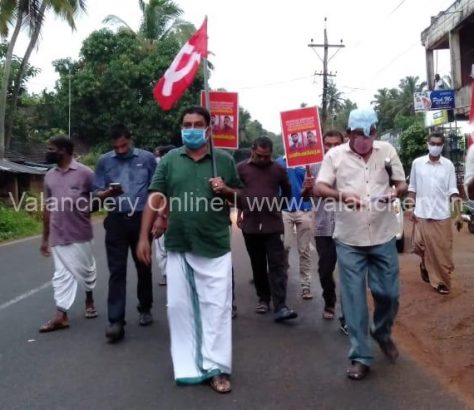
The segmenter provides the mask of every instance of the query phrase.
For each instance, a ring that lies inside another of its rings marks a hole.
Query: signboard
[[[436,90],[432,91],[428,91],[418,92],[414,93],[414,107],[416,112],[424,111],[443,110],[450,110],[455,108],[455,94],[454,90]]]
[[[431,111],[425,112],[425,127],[428,127],[439,126],[448,122],[448,111],[446,110],[440,110],[438,111]]]
[[[238,132],[239,128],[238,124],[239,120],[238,97],[238,93],[226,92],[220,92],[210,91],[209,94],[210,103],[211,125],[214,145],[216,148],[231,149],[238,149]],[[206,106],[205,92],[201,90],[201,105]]]
[[[281,112],[281,118],[283,145],[285,150],[286,159],[288,167],[297,167],[322,162],[324,153],[319,116],[317,107],[308,107],[290,111]]]

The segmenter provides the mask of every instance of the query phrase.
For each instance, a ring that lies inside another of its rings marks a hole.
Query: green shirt
[[[156,170],[149,189],[153,191],[161,192],[168,198],[170,210],[167,230],[165,236],[165,246],[167,250],[175,252],[189,252],[202,256],[212,258],[220,257],[230,251],[229,208],[224,199],[214,194],[209,184],[209,180],[212,176],[212,167],[211,158],[208,154],[196,162],[188,156],[185,148],[182,147],[171,151],[161,159]],[[223,150],[214,149],[217,173],[229,187],[236,188],[240,187],[240,183],[233,158]]]

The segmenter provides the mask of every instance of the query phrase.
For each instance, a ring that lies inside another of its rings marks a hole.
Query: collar
[[[186,147],[184,145],[178,148],[180,157],[181,156],[185,156],[190,157],[188,154]],[[208,149],[204,156],[200,159],[202,159],[208,156],[210,157],[210,154],[209,149]]]
[[[256,166],[256,165],[252,160],[252,158],[250,158],[247,160],[247,164],[253,165]],[[270,165],[271,164],[275,161],[273,158],[273,156],[270,161]]]
[[[132,156],[134,157],[139,156],[138,150],[137,148],[133,148],[132,151],[133,151]],[[112,157],[117,157],[117,153],[116,155],[115,151],[112,151]]]
[[[350,152],[354,154],[360,156],[360,155],[353,151],[350,147],[349,142],[346,142],[346,143],[339,145],[342,147],[341,149],[347,152]],[[380,145],[378,140],[375,140],[373,144],[373,150],[377,150],[376,151],[380,150]]]
[[[424,161],[425,163],[429,163],[434,164],[434,165],[439,164],[443,165],[445,161],[446,160],[442,157],[444,156],[440,156],[439,160],[435,162],[432,162],[429,157],[429,154],[424,157]]]
[[[78,166],[78,163],[73,158],[71,162],[69,165],[68,169],[64,171],[73,170],[77,170]],[[57,164],[54,169],[57,171],[64,172]]]

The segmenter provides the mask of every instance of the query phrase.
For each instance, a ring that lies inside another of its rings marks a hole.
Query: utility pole
[[[322,123],[324,124],[327,118],[327,111],[328,103],[327,99],[328,81],[328,77],[335,77],[337,72],[336,73],[328,72],[328,63],[337,53],[341,49],[346,46],[342,44],[343,42],[341,38],[340,44],[328,44],[326,21],[327,23],[327,19],[325,16],[324,21],[324,44],[317,44],[313,42],[313,39],[311,39],[311,43],[307,45],[312,48],[323,48],[323,59],[316,53],[322,62],[323,64],[323,72],[316,72],[315,75],[319,75],[323,77],[322,109]],[[329,48],[338,48],[338,49],[329,59]]]

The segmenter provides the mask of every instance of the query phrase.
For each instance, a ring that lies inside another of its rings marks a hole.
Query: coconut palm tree
[[[5,133],[5,143],[8,148],[11,138],[14,119],[16,113],[17,103],[20,91],[20,86],[28,65],[29,59],[33,50],[37,45],[39,36],[43,25],[45,14],[48,10],[52,10],[54,14],[66,21],[73,31],[76,29],[75,20],[76,15],[86,10],[85,0],[41,0],[36,18],[30,28],[30,41],[14,81],[14,86],[10,106],[9,117]]]
[[[402,115],[415,115],[414,106],[414,93],[423,91],[427,85],[425,81],[420,83],[418,76],[408,76],[400,80],[399,87],[399,96],[397,100],[396,107],[397,111],[395,115],[399,114]]]
[[[39,8],[38,1],[18,0],[2,0],[0,3],[0,35],[5,38],[9,35],[9,26],[13,25],[14,27],[12,35],[10,39],[5,57],[3,75],[0,91],[0,159],[4,157],[5,147],[5,120],[8,88],[9,88],[13,54],[14,47],[21,29],[25,23],[30,25],[30,29],[39,15]]]
[[[143,0],[138,0],[139,6],[142,13],[142,18],[138,32],[136,34],[152,43],[172,34],[179,40],[180,44],[184,43],[196,29],[193,24],[183,20],[180,17],[183,11],[176,3],[170,0],[150,0],[146,2]],[[113,24],[134,32],[128,24],[122,19],[115,15],[109,15],[102,21],[106,24]]]

